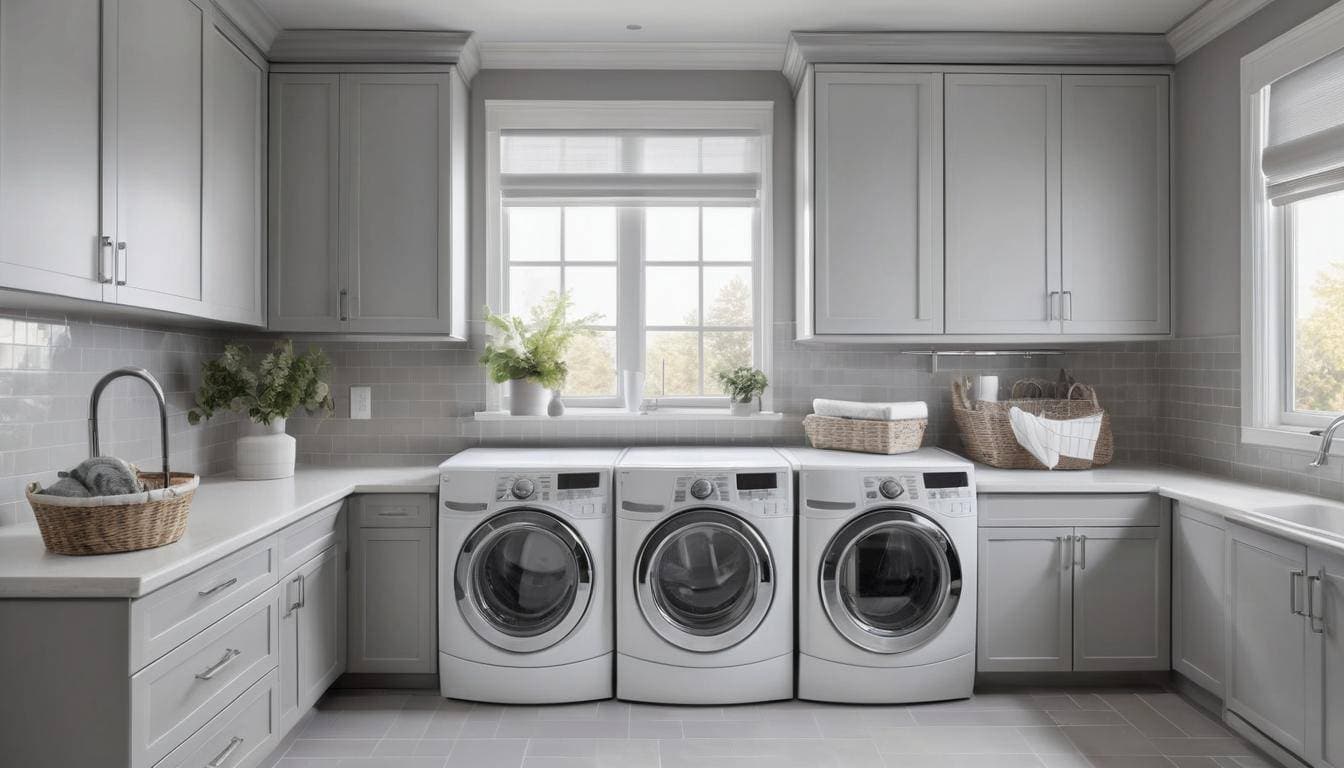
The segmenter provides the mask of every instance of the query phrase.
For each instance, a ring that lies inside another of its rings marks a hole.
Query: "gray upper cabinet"
[[[947,332],[968,334],[1053,333],[1059,332],[1060,252],[1059,227],[1060,79],[1057,75],[953,74],[946,75],[945,208]]]
[[[886,72],[821,72],[815,76],[815,327],[818,334],[904,334],[937,333],[942,331],[942,197],[941,168],[942,102],[941,74]]]
[[[111,280],[111,252],[100,253],[100,79],[101,68],[99,38],[102,26],[100,3],[83,0],[6,0],[0,4],[0,276],[2,286],[90,300],[104,299],[104,279]],[[100,277],[99,255],[105,259]]]
[[[319,332],[433,334],[465,339],[466,84],[454,67],[445,71],[402,74],[365,72],[319,73],[277,73],[272,76],[270,327],[274,330]]]
[[[1162,75],[1067,75],[1063,77],[1062,108],[1062,183],[1063,321],[1065,334],[1162,334],[1170,331],[1170,264],[1169,77]]]

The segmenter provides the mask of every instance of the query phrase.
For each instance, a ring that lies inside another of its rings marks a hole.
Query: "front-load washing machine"
[[[930,448],[893,456],[801,449],[786,449],[798,469],[799,531],[799,698],[856,703],[903,703],[966,698],[972,694],[975,666],[977,515],[972,463],[947,452]]]
[[[612,519],[610,506],[612,469],[619,450],[539,449],[470,449],[454,456],[440,466],[439,605],[440,684],[444,697],[502,703],[556,703],[610,698],[613,694]]]
[[[618,462],[616,472],[617,592],[617,697],[630,700],[682,704],[724,704],[792,698],[794,682],[793,566],[794,520],[791,465],[779,452],[766,448],[669,447],[628,449]]]

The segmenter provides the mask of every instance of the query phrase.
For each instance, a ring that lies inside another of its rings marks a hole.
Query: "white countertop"
[[[1080,471],[1001,470],[977,464],[975,475],[977,493],[1157,493],[1166,498],[1187,503],[1239,523],[1312,546],[1321,547],[1344,554],[1344,504],[1310,495],[1272,489],[1171,467],[1122,466]],[[1300,505],[1319,505],[1322,514],[1313,515],[1309,525],[1293,521],[1289,512],[1273,513],[1265,510]]]
[[[0,527],[0,597],[137,597],[153,591],[354,493],[438,493],[438,470],[434,467],[390,468],[298,468],[293,478],[265,481],[241,481],[228,476],[203,478],[192,504],[187,531],[178,542],[164,547],[121,554],[74,557],[47,553],[35,524]]]

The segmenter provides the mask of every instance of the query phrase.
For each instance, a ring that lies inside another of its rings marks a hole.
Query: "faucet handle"
[[[1315,429],[1308,432],[1312,436],[1316,436],[1318,437],[1323,435],[1324,431],[1320,429]]]

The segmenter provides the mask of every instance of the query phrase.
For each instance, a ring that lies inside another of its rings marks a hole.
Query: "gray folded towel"
[[[69,497],[90,497],[123,495],[143,492],[145,488],[139,480],[135,467],[120,459],[113,457],[95,457],[86,460],[70,471],[57,473],[61,479],[40,492],[45,494]]]

